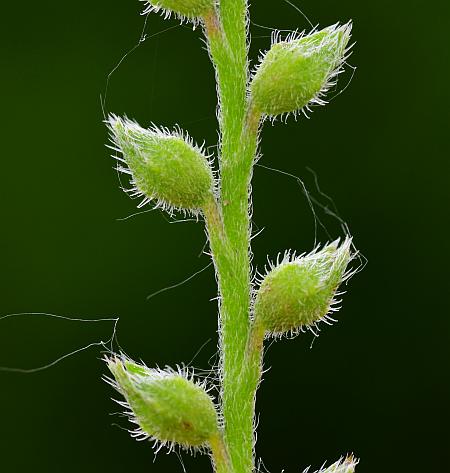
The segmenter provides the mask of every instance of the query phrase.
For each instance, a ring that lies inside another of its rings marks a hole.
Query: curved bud
[[[282,335],[290,332],[295,334],[300,330],[308,329],[312,331],[319,321],[329,322],[329,312],[338,310],[334,305],[339,302],[334,299],[338,286],[354,273],[347,271],[347,267],[353,256],[351,252],[351,238],[347,238],[339,247],[339,240],[327,245],[321,250],[316,249],[312,253],[298,257],[287,252],[281,262],[275,266],[271,265],[271,269],[262,280],[254,302],[254,321],[255,325],[274,335]]]
[[[281,42],[278,35],[274,35],[274,43],[269,51],[263,57],[254,75],[250,88],[251,97],[253,105],[259,112],[272,117],[283,114],[296,113],[301,110],[308,109],[308,105],[326,103],[322,98],[325,92],[336,83],[335,78],[340,73],[348,51],[347,47],[351,34],[351,22],[342,26],[334,25],[306,36],[291,35]]]
[[[155,12],[157,13],[161,11],[165,18],[169,18],[173,12],[180,20],[194,20],[203,17],[212,11],[215,7],[215,0],[143,0],[147,5],[147,6],[143,13],[146,14],[150,12]]]
[[[177,443],[186,448],[203,446],[218,436],[218,418],[214,404],[203,385],[197,384],[187,377],[187,373],[182,371],[151,369],[124,358],[112,358],[106,360],[109,368],[116,381],[107,378],[107,381],[125,397],[127,403],[119,403],[130,409],[129,413],[131,420],[139,426],[137,430],[130,433],[140,441],[149,438],[159,441],[162,445]]]
[[[187,210],[196,213],[209,203],[214,191],[214,177],[208,158],[200,147],[194,146],[190,138],[178,130],[171,132],[167,129],[154,126],[148,129],[144,129],[134,122],[130,120],[111,115],[108,121],[111,139],[114,145],[114,149],[122,154],[123,158],[117,158],[119,162],[118,170],[132,176],[131,182],[133,186],[129,191],[131,196],[135,197],[140,196],[145,197],[139,207],[153,200],[157,202],[156,206],[171,211],[175,209]]]
[[[322,468],[315,473],[354,473],[356,467],[359,462],[352,454],[346,457],[341,459],[330,466],[326,468]]]

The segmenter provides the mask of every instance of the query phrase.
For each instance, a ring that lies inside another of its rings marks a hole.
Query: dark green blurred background
[[[310,118],[264,127],[261,164],[301,176],[312,197],[333,208],[316,186],[310,168],[317,174],[320,189],[332,198],[370,264],[351,281],[337,325],[325,328],[312,345],[312,334],[271,345],[266,357],[267,374],[258,395],[259,424],[257,454],[270,472],[298,472],[353,450],[361,458],[360,473],[413,473],[450,471],[448,252],[450,11],[448,2],[382,2],[294,0],[315,24],[325,25],[353,18],[356,47],[350,62],[358,68],[348,89]],[[139,1],[106,1],[65,3],[50,0],[36,3],[10,2],[2,6],[1,77],[2,102],[1,255],[1,314],[39,310],[74,317],[120,317],[117,334],[124,350],[150,365],[186,362],[207,370],[216,361],[216,288],[211,267],[183,286],[146,301],[146,295],[180,281],[209,264],[206,255],[200,256],[205,240],[202,223],[171,223],[158,211],[119,221],[136,212],[135,202],[122,193],[107,148],[100,99],[109,72],[138,41],[144,22]],[[121,409],[111,401],[112,389],[100,380],[105,371],[97,346],[36,374],[0,373],[0,472],[183,472],[177,456],[160,453],[154,463],[150,445],[133,441],[120,427],[129,427],[125,419],[111,414]],[[136,118],[142,125],[179,123],[198,141],[214,145],[217,139],[215,84],[212,69],[200,39],[202,33],[153,15],[147,20],[147,38],[111,75],[106,110]],[[255,265],[261,269],[267,257],[287,248],[310,250],[314,241],[314,220],[301,188],[294,179],[257,166],[254,175],[254,229],[265,229],[254,241]],[[17,317],[0,321],[0,365],[24,368],[37,367],[90,343],[110,338],[112,323],[87,324],[35,317]],[[285,29],[309,28],[304,18],[283,0],[254,2],[250,13],[255,24]],[[252,24],[252,59],[270,44],[270,30]],[[187,472],[211,471],[206,457],[184,457]],[[334,238],[340,234],[338,221],[316,206],[317,215]],[[347,72],[332,95],[343,89],[351,77]],[[319,225],[319,240],[329,238]]]

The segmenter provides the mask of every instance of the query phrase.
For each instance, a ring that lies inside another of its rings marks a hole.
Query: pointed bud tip
[[[360,461],[351,454],[339,460],[327,468],[322,469],[317,473],[354,473],[357,465]]]

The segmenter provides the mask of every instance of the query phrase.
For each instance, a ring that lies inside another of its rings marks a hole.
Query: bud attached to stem
[[[273,117],[283,114],[296,113],[302,110],[308,109],[308,105],[327,103],[321,98],[335,83],[335,78],[342,70],[342,66],[346,59],[348,43],[351,35],[351,22],[342,26],[334,25],[306,36],[292,35],[285,40],[279,41],[278,36],[274,36],[274,43],[268,52],[263,57],[255,73],[250,87],[251,99],[254,107],[263,114]]]
[[[320,251],[316,250],[305,256],[296,257],[287,253],[281,262],[274,266],[262,280],[254,302],[254,325],[277,337],[290,332],[294,334],[305,329],[310,329],[314,334],[314,329],[321,320],[329,324],[329,313],[339,309],[335,306],[339,301],[334,300],[339,285],[354,273],[347,271],[347,266],[353,257],[350,250],[351,244],[351,238],[347,238],[339,247],[339,240],[327,245]]]
[[[140,207],[153,200],[157,202],[156,207],[162,207],[170,212],[176,209],[197,213],[209,203],[214,193],[214,180],[212,168],[202,149],[194,145],[191,139],[185,134],[178,130],[171,132],[167,129],[154,126],[149,129],[144,129],[134,122],[111,115],[108,122],[114,149],[122,154],[123,158],[117,158],[119,162],[118,170],[131,175],[133,188],[129,191],[131,196],[136,197],[140,196],[145,197],[139,206]]]
[[[186,448],[195,447],[201,447],[216,440],[219,434],[219,426],[217,412],[212,400],[203,386],[195,383],[181,371],[150,369],[145,366],[137,364],[128,359],[120,358],[112,358],[106,360],[115,380],[106,380],[125,397],[127,403],[119,403],[130,409],[129,413],[132,421],[138,425],[138,429],[132,432],[132,436],[140,440],[150,438],[158,441],[162,444],[178,444]]]

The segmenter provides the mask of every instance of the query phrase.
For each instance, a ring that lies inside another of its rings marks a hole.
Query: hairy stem
[[[221,133],[220,160],[221,185],[219,202],[205,210],[211,248],[218,276],[220,297],[220,343],[222,390],[221,397],[225,426],[225,438],[229,451],[234,473],[249,473],[253,470],[254,426],[254,389],[250,389],[246,377],[242,376],[250,327],[250,306],[251,286],[250,263],[250,185],[258,138],[258,129],[260,117],[247,102],[246,93],[248,76],[247,65],[247,5],[245,0],[225,0],[220,3],[220,13],[215,11],[205,18],[205,27],[211,57],[215,67],[219,93],[219,121]]]

